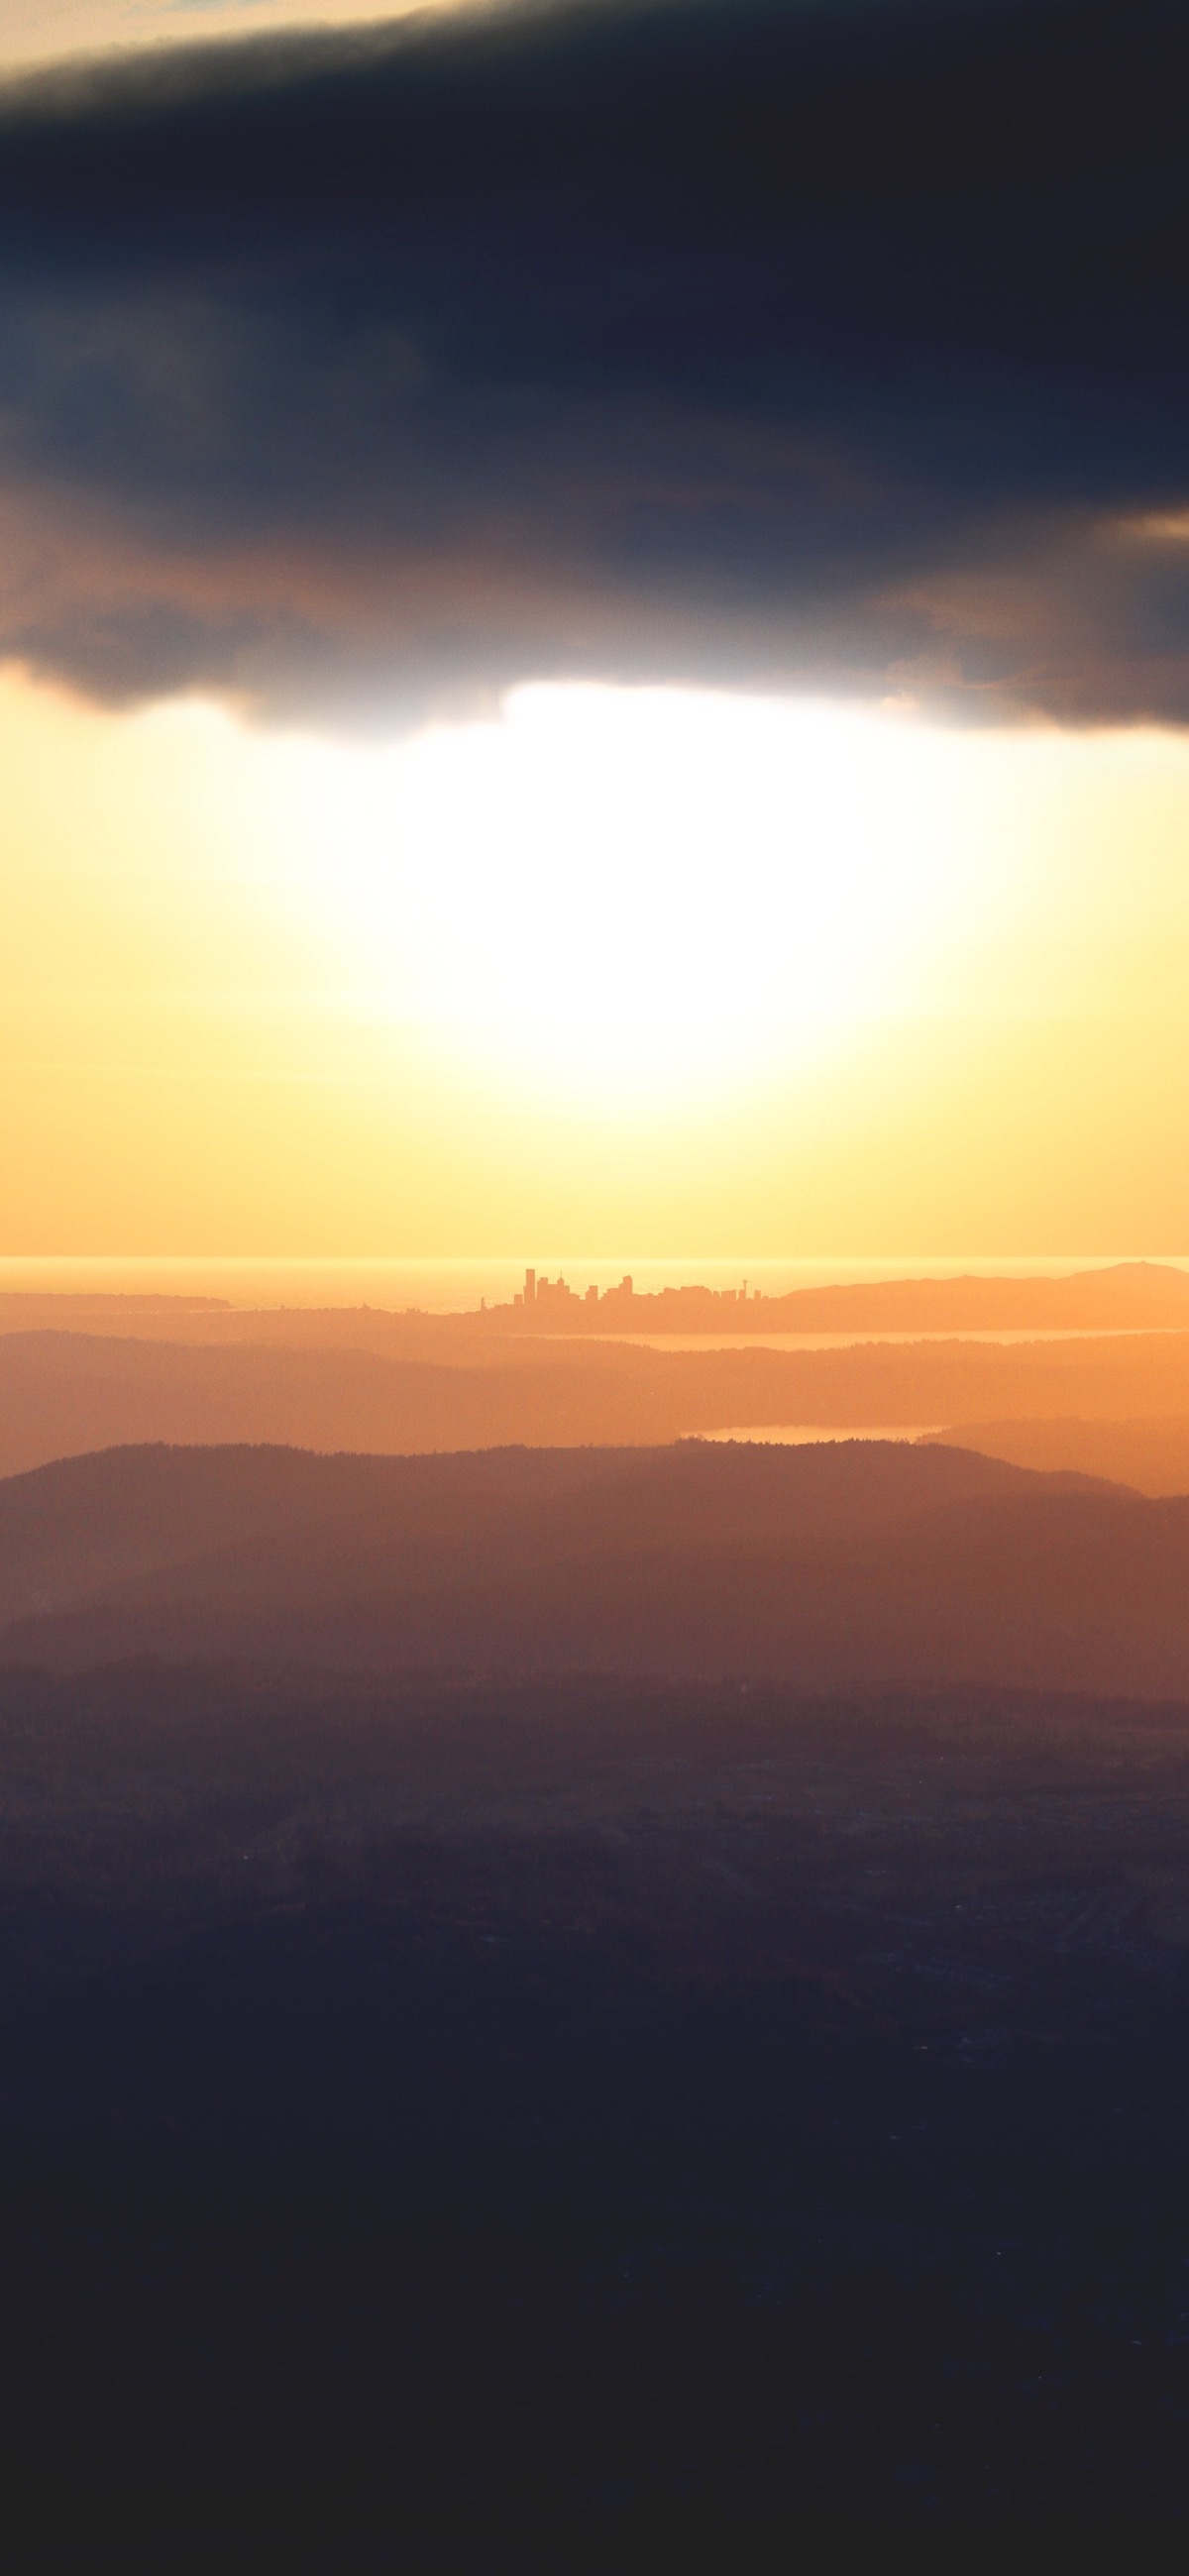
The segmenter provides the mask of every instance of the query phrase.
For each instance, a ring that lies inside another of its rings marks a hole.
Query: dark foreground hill
[[[802,1448],[693,1444],[652,1451],[511,1450],[426,1458],[327,1458],[271,1449],[113,1450],[0,1484],[3,1660],[69,1669],[136,1655],[234,1657],[299,1667],[767,1678],[820,1689],[963,1681],[1175,1695],[1189,1691],[1189,1500],[1155,1502],[1074,1476],[1047,1476],[961,1450],[856,1441]]]
[[[633,2576],[865,2564],[1042,2563],[1107,2537],[1124,2560],[1189,2523],[1189,2056],[1189,1710],[974,1691],[809,1701],[778,1690],[570,1681],[467,1686],[144,1665],[84,1677],[0,1676],[0,2377],[11,2563],[30,2569],[430,2571],[438,2576]]]

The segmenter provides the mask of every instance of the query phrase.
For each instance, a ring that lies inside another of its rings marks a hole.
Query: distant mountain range
[[[1189,1273],[1173,1265],[1130,1262],[1064,1276],[912,1278],[802,1290],[747,1306],[758,1317],[796,1331],[903,1331],[1098,1330],[1189,1325]]]
[[[817,1425],[840,1430],[1045,1422],[1102,1424],[1189,1417],[1189,1331],[1011,1344],[955,1340],[788,1351],[762,1348],[659,1350],[594,1337],[583,1343],[502,1336],[481,1351],[478,1335],[381,1348],[355,1346],[347,1332],[319,1343],[296,1316],[270,1319],[274,1337],[211,1343],[55,1330],[0,1334],[0,1475],[121,1443],[271,1443],[320,1450],[411,1454],[501,1446],[652,1445],[740,1426]],[[1157,1490],[1189,1489],[1189,1441],[1161,1452]],[[1146,1486],[1149,1453],[1142,1440],[1112,1457],[1111,1472]],[[1097,1449],[1082,1457],[1075,1447],[1059,1456],[1022,1457],[1020,1463],[1102,1469]],[[1002,1443],[961,1433],[963,1443],[998,1451]]]
[[[282,1344],[288,1347],[368,1349],[388,1356],[448,1358],[459,1349],[479,1362],[506,1345],[510,1354],[559,1335],[604,1341],[640,1333],[735,1337],[740,1334],[970,1333],[1189,1329],[1189,1272],[1173,1264],[1134,1261],[1065,1275],[916,1277],[805,1288],[775,1296],[717,1291],[696,1283],[649,1293],[616,1289],[594,1300],[557,1292],[556,1283],[538,1282],[533,1308],[506,1304],[459,1312],[394,1311],[383,1307],[235,1306],[220,1298],[188,1295],[0,1292],[0,1335],[51,1330],[182,1342]]]
[[[858,1442],[799,1449],[694,1444],[658,1451],[500,1451],[424,1459],[319,1458],[287,1450],[129,1448],[59,1464],[0,1484],[1,1661],[74,1669],[128,1657],[245,1658],[277,1665],[402,1670],[567,1671],[778,1679],[815,1688],[968,1682],[1165,1696],[1189,1695],[1189,1500],[1157,1503],[1076,1476],[1046,1476],[959,1450]]]
[[[978,1332],[1020,1329],[1114,1329],[1189,1322],[1189,1274],[1172,1265],[1139,1261],[1063,1276],[991,1277],[969,1274],[946,1278],[924,1277],[829,1285],[772,1295],[714,1290],[695,1284],[638,1294],[626,1280],[622,1287],[578,1297],[562,1282],[539,1282],[514,1305],[488,1310],[487,1329],[556,1332],[822,1332],[911,1331]]]

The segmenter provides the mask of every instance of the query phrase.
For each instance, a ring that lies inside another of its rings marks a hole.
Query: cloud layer
[[[267,714],[387,723],[476,704],[518,678],[590,675],[905,692],[984,717],[1040,710],[1070,721],[1189,718],[1189,158],[1183,149],[1184,11],[1167,0],[564,0],[331,35],[205,48],[30,84],[0,98],[0,651],[114,702],[193,685],[227,690]]]

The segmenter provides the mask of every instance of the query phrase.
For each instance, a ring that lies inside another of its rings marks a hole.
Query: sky
[[[7,0],[0,22],[0,67],[27,72],[83,57],[220,40],[231,36],[306,27],[349,25],[390,19],[397,13],[382,0],[369,7],[358,0]]]
[[[1184,1252],[1189,1246],[1189,497],[1182,13],[1151,0],[554,0],[554,5],[377,13],[9,0],[0,61],[0,1064],[6,1137],[0,1252],[468,1255],[563,1245],[591,1256]]]

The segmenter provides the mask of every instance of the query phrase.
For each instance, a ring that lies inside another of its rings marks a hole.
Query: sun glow
[[[483,1061],[492,1073],[571,1096],[688,1096],[834,1046],[848,1029],[912,1005],[929,962],[978,918],[969,869],[952,866],[954,784],[945,739],[905,723],[823,707],[669,691],[541,687],[517,690],[497,721],[435,731],[385,752],[305,746],[300,762],[301,880],[363,1008],[438,1034],[454,1056]]]
[[[1182,1249],[1186,1232],[1189,748],[1181,735],[942,730],[906,713],[662,691],[537,688],[516,693],[500,718],[383,745],[254,729],[210,702],[107,715],[10,673],[0,674],[0,1070],[5,1106],[5,1251],[464,1254],[546,1244],[673,1256],[935,1246]]]

